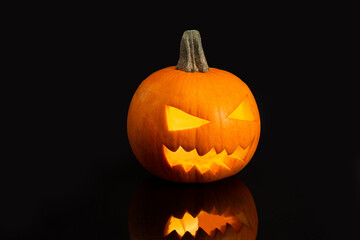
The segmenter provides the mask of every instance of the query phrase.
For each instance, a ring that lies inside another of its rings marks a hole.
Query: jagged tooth
[[[216,227],[215,232],[213,239],[215,240],[219,240],[223,239],[223,233],[217,228]]]
[[[227,169],[224,171],[227,171],[231,169],[226,165],[225,164],[223,161],[219,160],[218,160],[216,161],[215,161],[211,163],[211,167],[210,169],[213,175],[217,175],[219,173],[220,169],[220,168]]]
[[[225,217],[224,215],[226,212],[228,208],[226,205],[219,203],[221,204],[217,204],[216,207],[218,211],[218,213],[220,216],[224,216]]]
[[[214,207],[212,203],[208,202],[205,202],[203,206],[202,204],[202,211],[206,212],[207,213],[211,213],[211,211],[212,211]]]
[[[188,232],[184,232],[186,233],[179,239],[194,239],[196,235],[196,232],[193,236],[192,234],[193,233],[191,233],[187,231]]]
[[[252,229],[252,227],[247,217],[243,211],[236,215],[237,218],[248,227],[251,229]]]
[[[213,148],[209,150],[209,153],[208,151],[205,155],[201,156],[204,157],[209,158],[217,155],[217,154],[214,148]]]
[[[217,156],[219,154],[217,153],[215,148],[213,148],[209,151],[211,152],[211,157]]]
[[[231,155],[237,155],[244,151],[244,150],[239,144],[235,150]]]
[[[206,173],[206,172],[210,171],[214,172],[213,171],[212,167],[208,164],[203,164],[201,165],[195,166],[199,173],[202,174]]]
[[[198,156],[198,153],[195,147],[194,149],[193,149],[187,152],[194,154],[192,153],[196,153]]]
[[[182,165],[178,164],[176,165],[172,165],[169,160],[169,163],[172,169],[176,172],[180,172],[185,171]]]
[[[164,237],[166,237],[166,239],[181,239],[182,236],[179,235],[176,230],[173,230],[172,232],[168,234],[166,233],[164,233]]]
[[[226,230],[227,226],[227,224],[223,225],[222,225],[216,228],[219,230],[220,230],[221,233],[224,234]]]
[[[200,226],[196,235],[197,238],[195,239],[208,240],[212,239],[212,237],[207,234],[205,230],[203,230]]]
[[[230,156],[225,158],[224,161],[224,162],[229,169],[232,169],[234,165],[236,160],[235,159],[231,157],[231,154]]]
[[[236,232],[239,232],[241,228],[243,225],[243,223],[235,217],[233,218],[238,220],[236,222],[236,220],[231,222],[230,224],[232,229]]]
[[[192,149],[195,150],[196,154],[200,157],[202,157],[199,153],[197,149],[196,148]]]
[[[214,206],[210,213],[210,214],[215,215],[220,215],[216,207]]]
[[[167,147],[163,144],[163,149],[168,151],[169,152],[175,153],[176,152],[181,148],[183,147],[179,146],[174,150],[171,150],[171,149]]]
[[[184,148],[183,146],[182,146],[180,146],[177,151],[182,152],[186,152],[187,153],[192,151],[195,150],[187,147]]]
[[[216,162],[219,166],[219,169],[221,167],[226,169],[227,170],[231,170],[231,168],[227,165],[226,165],[224,161],[221,160]]]
[[[212,162],[210,166],[210,169],[213,175],[216,175],[218,172],[220,167],[218,163],[216,162]]]
[[[225,152],[227,156],[228,155],[229,155],[225,147],[224,150],[221,152]]]
[[[173,167],[175,162],[172,160],[174,160],[173,158],[173,154],[174,152],[170,150],[164,145],[163,144],[163,149],[164,153],[167,158],[168,164],[169,162],[170,167]]]
[[[221,214],[222,216],[227,217],[235,216],[230,206],[228,207],[227,207],[225,211]]]
[[[186,172],[186,173],[190,173],[189,172],[195,165],[191,163],[182,163],[184,164],[179,164],[182,166]]]
[[[188,209],[187,212],[192,216],[195,218],[199,215],[202,210],[202,209],[197,208],[197,206],[195,206],[193,207]]]
[[[197,149],[195,149],[191,150],[188,154],[188,159],[193,160],[193,159],[197,159],[199,156],[196,150]]]
[[[186,151],[180,146],[174,151],[171,152],[175,152],[173,153],[177,152],[181,151],[179,152],[184,151]],[[171,151],[170,148],[169,150]]]
[[[187,211],[175,211],[173,212],[172,213],[170,218],[169,219],[170,222],[170,219],[176,218],[178,219],[182,219],[185,214]]]
[[[243,155],[242,160],[246,160],[245,159],[248,154],[250,149],[250,145],[244,150],[243,154],[245,155]]]
[[[218,164],[216,173],[218,172],[220,166],[221,166],[227,169],[231,169],[224,163],[224,161],[227,157],[227,153],[225,148],[224,150],[217,155],[213,162],[213,165]]]
[[[221,163],[223,158],[224,159],[227,155],[228,156],[226,149],[223,149],[218,155],[219,158],[221,158]]]
[[[190,175],[195,176],[202,175],[202,173],[201,173],[196,165],[193,165],[193,166],[188,173]]]
[[[234,229],[233,226],[228,223],[226,225],[226,230],[223,235],[224,235],[224,239],[236,239],[237,233],[239,230]]]
[[[180,146],[173,152],[181,151],[185,151],[185,149],[181,146]]]
[[[244,159],[246,155],[249,150],[249,148],[248,146],[245,150],[239,145],[235,150],[230,156],[230,157],[239,159],[244,160]]]

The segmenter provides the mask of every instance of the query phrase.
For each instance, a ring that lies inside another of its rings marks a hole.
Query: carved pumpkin
[[[152,74],[142,82],[133,96],[128,113],[127,129],[130,144],[135,155],[142,165],[152,173],[164,179],[181,182],[208,182],[218,180],[236,174],[249,162],[255,151],[259,140],[260,130],[260,119],[258,109],[253,95],[247,85],[233,74],[219,69],[208,67],[203,51],[199,33],[195,30],[185,31],[181,41],[180,50],[180,58],[177,66],[168,67]]]
[[[252,240],[256,239],[258,224],[258,218],[255,204],[251,194],[245,185],[236,176],[216,182],[207,184],[187,185],[165,182],[158,179],[148,179],[137,191],[132,200],[129,213],[129,230],[131,240],[145,240],[162,239],[166,240],[191,239],[201,240],[208,239],[233,239]]]

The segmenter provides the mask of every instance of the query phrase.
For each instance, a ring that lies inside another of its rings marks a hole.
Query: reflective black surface
[[[32,169],[32,174],[21,172],[16,173],[12,178],[8,179],[11,183],[3,197],[6,201],[2,213],[2,217],[5,221],[3,228],[8,236],[35,236],[40,239],[65,239],[69,238],[92,239],[129,239],[128,216],[132,199],[142,182],[153,178],[132,158],[125,164],[120,163],[127,160],[119,157],[113,158],[93,158],[50,158],[44,159],[44,165],[52,168],[45,171],[43,165],[39,171]],[[258,239],[268,238],[293,239],[331,239],[335,236],[340,237],[349,237],[356,233],[357,213],[355,198],[355,186],[349,174],[323,173],[330,168],[317,168],[309,169],[306,173],[296,171],[284,173],[284,167],[280,170],[266,169],[261,164],[266,158],[260,158],[261,154],[257,154],[248,167],[235,176],[244,182],[251,193],[255,202],[258,216]],[[143,203],[149,207],[157,207],[150,202],[154,196],[143,197]],[[163,183],[169,188],[175,183]],[[89,163],[94,165],[90,168],[84,169]],[[178,198],[172,194],[169,198]],[[193,197],[187,196],[190,202]],[[174,185],[179,188],[179,183]],[[291,158],[295,161],[299,158]],[[160,182],[164,180],[155,180]]]
[[[143,79],[157,70],[177,63],[180,37],[185,29],[198,29],[202,36],[205,55],[210,66],[226,70],[240,77],[251,89],[259,107],[262,128],[258,148],[252,160],[237,176],[250,191],[256,205],[258,220],[257,239],[358,239],[360,173],[358,102],[358,67],[348,54],[357,56],[354,52],[354,30],[351,26],[353,13],[341,18],[337,6],[328,11],[311,5],[301,9],[299,5],[284,12],[282,7],[258,9],[248,16],[244,15],[248,10],[230,6],[214,8],[214,13],[184,18],[171,11],[167,13],[129,14],[124,6],[109,7],[89,6],[89,11],[70,7],[58,12],[53,11],[34,13],[24,19],[13,17],[14,30],[5,36],[13,36],[11,57],[8,62],[16,62],[12,77],[6,82],[12,86],[4,88],[10,95],[3,104],[11,110],[2,116],[11,120],[2,128],[9,131],[2,149],[8,154],[2,158],[1,177],[1,239],[130,239],[128,222],[131,203],[135,193],[151,176],[136,160],[130,148],[126,133],[126,116],[131,97]],[[218,18],[218,11],[226,15],[222,18]],[[145,205],[152,199],[143,198]]]

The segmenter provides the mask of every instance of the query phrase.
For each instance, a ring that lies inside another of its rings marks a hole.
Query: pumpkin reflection
[[[242,181],[235,176],[214,183],[186,185],[168,182],[155,178],[149,178],[141,185],[133,198],[129,214],[129,226],[130,236],[132,240],[152,240],[156,239],[171,240],[176,240],[195,239],[199,240],[208,239],[240,239],[251,240],[256,239],[258,221],[256,209],[254,201],[250,192]]]

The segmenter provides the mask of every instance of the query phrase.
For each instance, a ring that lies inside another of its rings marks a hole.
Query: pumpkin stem
[[[195,30],[186,30],[183,34],[180,45],[180,56],[176,68],[177,70],[181,70],[187,72],[204,72],[209,71],[209,67],[206,60],[202,46],[201,39],[199,31]]]

